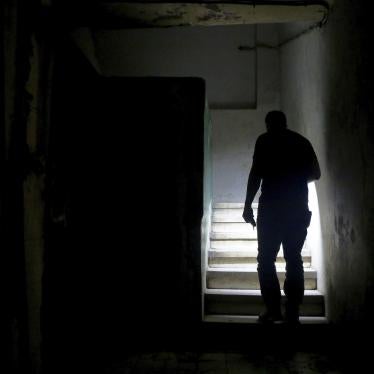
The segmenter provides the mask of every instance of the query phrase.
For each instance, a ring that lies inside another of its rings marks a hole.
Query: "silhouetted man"
[[[251,205],[261,184],[257,221],[258,243],[258,274],[262,296],[267,310],[259,316],[259,322],[265,323],[283,320],[281,309],[281,293],[275,265],[276,258],[282,243],[286,265],[286,276],[284,284],[284,290],[286,297],[285,320],[290,323],[299,323],[299,307],[302,302],[304,294],[304,273],[301,253],[311,218],[311,213],[308,208],[308,188],[307,183],[320,178],[320,170],[317,158],[310,142],[299,134],[287,129],[287,122],[285,114],[280,111],[271,111],[266,116],[265,120],[267,132],[259,136],[256,142],[252,167],[249,174],[246,199],[243,213],[243,217],[246,222],[256,226]]]

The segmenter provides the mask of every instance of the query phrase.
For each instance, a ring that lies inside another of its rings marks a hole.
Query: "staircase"
[[[265,310],[261,295],[257,272],[257,230],[253,229],[251,225],[244,222],[242,215],[244,205],[239,203],[218,203],[213,206],[210,239],[210,248],[208,252],[208,267],[206,271],[206,288],[204,298],[205,320],[215,322],[256,322],[258,314]],[[312,266],[311,253],[305,245],[302,251],[304,265],[305,291],[304,301],[300,309],[300,322],[305,323],[326,323],[324,307],[324,297],[317,289],[317,272]],[[277,257],[276,266],[279,280],[282,288],[285,275],[285,263],[282,248]],[[253,204],[254,215],[257,216],[257,205]],[[282,289],[282,301],[284,305],[285,297]]]

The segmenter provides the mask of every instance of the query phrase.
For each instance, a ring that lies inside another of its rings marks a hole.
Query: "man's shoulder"
[[[288,129],[287,130],[287,136],[291,138],[295,141],[306,144],[310,144],[310,141],[305,137],[299,133],[295,131]]]
[[[305,145],[309,145],[311,144],[309,140],[298,132],[291,130],[287,128],[280,134],[276,135],[276,137],[268,132],[263,133],[259,135],[256,142],[258,146],[266,145],[267,143],[272,144],[274,141],[274,139],[283,140],[289,139],[292,143],[297,144]]]
[[[265,132],[265,133],[260,134],[257,139],[257,142],[260,143],[266,142],[266,141],[269,137],[269,133]]]

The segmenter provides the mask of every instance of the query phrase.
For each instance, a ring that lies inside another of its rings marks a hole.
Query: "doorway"
[[[144,344],[144,338],[166,340],[200,321],[201,298],[200,267],[200,225],[203,208],[203,177],[205,85],[201,78],[141,78],[131,77],[109,78],[98,75],[74,47],[68,44],[58,57],[55,70],[49,160],[48,201],[50,212],[46,228],[48,237],[43,284],[43,334],[45,362],[49,369],[63,371],[74,362],[84,364],[90,355],[100,357],[127,344],[129,340]]]

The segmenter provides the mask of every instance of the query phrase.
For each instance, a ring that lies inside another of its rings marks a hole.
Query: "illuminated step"
[[[213,209],[244,209],[244,203],[236,203],[220,202],[222,203],[217,203],[213,204]],[[252,206],[253,209],[257,209],[258,207],[258,203],[253,203]]]
[[[243,211],[243,209],[233,209],[229,208],[231,209],[214,209],[212,215],[212,222],[239,222],[243,223],[245,222],[242,217]],[[257,209],[254,209],[254,217],[257,217]]]
[[[204,315],[204,322],[217,323],[228,323],[249,324],[258,324],[258,315],[231,315],[209,314]],[[328,324],[328,321],[326,317],[321,317],[301,316],[299,319],[301,325],[321,325]]]
[[[208,263],[209,267],[216,268],[226,268],[224,267],[231,268],[233,267],[238,268],[243,267],[243,268],[251,266],[258,263],[256,257],[244,257],[234,258],[230,257],[226,258],[214,257],[208,259]],[[305,269],[311,267],[311,260],[307,258],[303,258],[303,266]],[[278,257],[275,264],[285,265],[285,259],[282,257]]]
[[[231,239],[210,240],[210,250],[215,251],[240,252],[247,251],[257,255],[258,243],[257,238],[250,239]],[[306,241],[302,250],[303,256],[311,256],[311,252],[307,245],[307,241]],[[279,252],[279,256],[283,256],[283,249],[282,244]]]
[[[257,252],[258,244],[257,239],[251,239],[249,240],[211,240],[210,242],[210,246],[211,250],[223,250],[238,251],[242,251],[249,250],[247,251]]]
[[[208,262],[209,266],[216,267],[220,266],[221,267],[226,264],[229,266],[239,266],[247,264],[252,264],[257,263],[257,253],[258,255],[257,246],[249,249],[233,250],[225,249],[221,250],[211,249],[208,252]],[[309,251],[305,250],[302,253],[303,262],[305,267],[311,266],[311,255]],[[282,249],[278,254],[277,259],[277,263],[284,263],[285,261]]]
[[[227,223],[217,222],[212,224],[210,236],[210,240],[235,240],[250,239],[254,240],[257,239],[257,230],[253,228],[250,224],[244,223]]]
[[[249,231],[235,232],[211,232],[210,237],[211,240],[246,240],[244,239],[256,240],[257,238],[257,231],[247,230]]]
[[[206,290],[205,297],[205,313],[213,315],[215,314],[224,315],[259,315],[265,308],[261,294],[259,290],[239,290],[218,289],[214,290]],[[318,290],[306,290],[304,294],[304,299],[300,309],[300,316],[321,316],[319,317],[325,316],[324,297]],[[282,290],[282,308],[284,311],[285,296]]]
[[[253,228],[250,224],[243,222],[216,222],[212,224],[211,231],[213,233],[217,232],[224,233],[242,233],[253,232],[257,234],[257,230]]]
[[[208,267],[206,274],[207,274],[207,288],[212,289],[260,289],[259,284],[257,270],[257,265],[250,265],[245,267],[228,267],[216,268]],[[313,290],[317,288],[317,275],[315,270],[311,268],[304,268],[305,289]],[[285,277],[285,270],[284,266],[277,266],[277,270],[278,278],[282,287]]]

